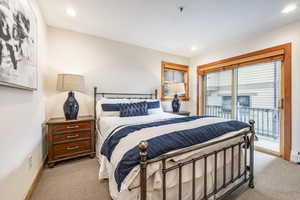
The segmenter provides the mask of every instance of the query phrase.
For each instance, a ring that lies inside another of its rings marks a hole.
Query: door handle
[[[278,109],[284,109],[284,99],[282,97],[279,101]]]

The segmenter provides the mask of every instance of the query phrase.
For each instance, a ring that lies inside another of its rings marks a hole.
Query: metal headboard
[[[94,87],[94,116],[97,121],[97,117],[96,108],[97,98],[99,95],[103,97],[108,96],[110,96],[107,98],[116,99],[120,99],[124,98],[129,99],[157,99],[158,97],[158,93],[157,88],[154,93],[147,94],[145,93],[111,93],[99,92],[97,91],[97,87]]]

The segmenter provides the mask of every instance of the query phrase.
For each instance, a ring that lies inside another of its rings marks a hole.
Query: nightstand
[[[166,111],[164,112],[175,114],[177,115],[190,116],[190,112],[186,111],[173,112],[171,111]]]
[[[89,155],[91,158],[95,158],[95,124],[94,117],[90,116],[80,117],[76,120],[68,120],[68,121],[63,118],[55,118],[51,119],[47,122],[48,132],[48,165],[50,168],[54,167],[56,162]]]

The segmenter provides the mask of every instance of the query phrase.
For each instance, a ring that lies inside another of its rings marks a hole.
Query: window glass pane
[[[182,73],[184,72],[174,71],[174,80],[173,81],[177,83],[183,83],[184,81],[184,73]]]
[[[164,96],[169,97],[170,95],[170,93],[168,89],[169,89],[168,85],[166,84],[164,84]]]
[[[172,81],[173,81],[173,71],[169,70],[165,70],[164,73],[164,80],[169,82]]]
[[[205,106],[205,114],[208,115],[220,117],[225,118],[231,118],[231,112],[232,106],[231,99],[232,75],[232,71],[221,71],[223,72],[219,72],[208,74],[205,79],[206,83]]]
[[[184,83],[184,72],[169,70],[164,70],[164,95],[169,97],[172,96],[169,91],[168,89],[169,89],[168,85],[166,84],[171,83]],[[180,96],[185,96],[185,94],[181,94]]]

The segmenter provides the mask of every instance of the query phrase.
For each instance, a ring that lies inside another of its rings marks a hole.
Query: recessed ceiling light
[[[74,17],[76,16],[76,11],[72,8],[67,8],[66,12],[69,16]]]
[[[191,51],[195,51],[199,49],[195,46],[192,46],[191,49]]]
[[[296,5],[289,5],[285,7],[282,11],[282,13],[286,14],[291,12],[295,10],[297,7]]]

